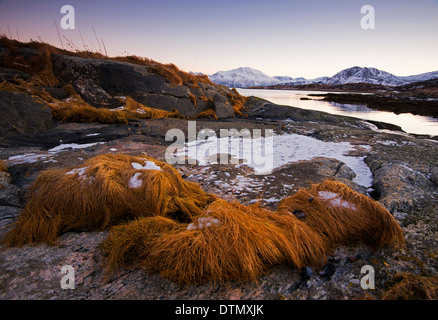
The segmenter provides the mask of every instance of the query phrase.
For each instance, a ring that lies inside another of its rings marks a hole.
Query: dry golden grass
[[[208,109],[203,111],[198,114],[195,118],[195,119],[206,118],[211,119],[215,119],[217,120],[218,118],[214,110],[210,108]]]
[[[395,275],[391,282],[393,282],[392,286],[385,293],[382,297],[382,300],[438,300],[438,276],[423,276],[417,275],[410,273],[400,273]]]
[[[244,206],[238,203],[230,203],[224,200],[218,200],[206,207],[202,215],[195,218],[191,224],[179,224],[169,220],[155,218],[142,218],[122,226],[113,227],[103,246],[106,257],[106,268],[111,271],[117,270],[124,265],[132,265],[156,271],[165,277],[177,282],[194,283],[202,281],[255,280],[270,267],[276,265],[291,265],[301,268],[307,265],[322,264],[325,260],[325,246],[319,236],[295,217],[280,215],[257,206]]]
[[[389,212],[374,200],[351,189],[341,182],[330,181],[326,181],[320,184],[314,184],[310,188],[300,190],[295,194],[281,201],[278,208],[278,212],[293,214],[294,212],[303,214],[306,216],[301,220],[320,234],[331,247],[343,244],[347,244],[352,242],[361,241],[377,249],[387,244],[391,244],[398,248],[402,248],[404,241],[402,231],[398,223]],[[321,192],[330,195],[331,192],[334,196],[327,199],[321,199]]]
[[[154,241],[163,234],[175,229],[182,228],[180,224],[171,219],[160,216],[154,216],[156,217],[138,218],[128,223],[112,227],[109,235],[101,246],[106,258],[104,265],[105,273],[111,273],[116,272],[125,267],[130,267],[139,265],[144,266],[149,256],[149,253]]]
[[[0,37],[0,46],[5,47],[8,49],[0,62],[0,66],[19,70],[29,74],[33,75],[32,82],[36,85],[41,85],[50,87],[59,85],[59,80],[53,75],[51,56],[53,54],[60,53],[60,50],[47,44],[36,42],[31,42],[26,44],[13,40],[8,39],[4,37]],[[35,55],[24,55],[19,53],[19,47],[24,47],[37,49],[38,53]]]
[[[157,109],[145,106],[129,97],[126,97],[124,104],[123,112],[125,113],[127,118],[144,119],[149,119],[172,118],[180,118],[178,111],[175,110],[171,112],[159,109]]]
[[[236,202],[228,202],[204,191],[196,184],[185,181],[172,166],[146,156],[137,157],[126,155],[100,155],[89,160],[79,167],[44,171],[30,187],[26,206],[20,215],[14,229],[10,231],[2,241],[9,247],[42,242],[57,244],[57,237],[64,232],[78,230],[101,230],[113,225],[108,238],[101,244],[105,257],[104,265],[106,272],[115,271],[127,266],[144,268],[155,271],[176,282],[195,283],[204,281],[255,280],[273,265],[288,265],[300,268],[307,266],[322,266],[326,260],[326,253],[335,246],[362,240],[376,249],[388,243],[401,247],[404,242],[400,227],[390,214],[373,200],[361,195],[339,182],[327,181],[311,187],[283,200],[276,212],[255,205],[245,206]],[[336,196],[321,198],[322,191]],[[299,217],[296,210],[305,215]]]
[[[0,85],[0,91],[4,91],[22,93],[26,93],[31,95],[36,96],[47,102],[52,102],[56,101],[52,97],[47,91],[35,88],[32,83],[27,82],[23,80],[18,80],[19,84],[14,84],[10,82],[5,80]]]
[[[147,66],[149,71],[164,77],[168,79],[173,85],[190,85],[193,87],[199,87],[199,83],[214,85],[206,75],[194,75],[181,70],[173,64],[164,64],[145,58],[135,56],[113,57],[108,57],[98,52],[84,51],[78,50],[74,52],[61,49],[45,43],[35,41],[24,43],[4,37],[0,37],[0,46],[8,48],[8,51],[1,61],[0,66],[19,70],[34,75],[35,82],[41,85],[48,86],[56,86],[60,84],[54,75],[52,69],[51,54],[61,54],[75,56],[84,58],[105,59],[132,63]],[[25,57],[19,53],[18,49],[23,47],[35,49],[39,51],[38,55],[30,57]]]
[[[189,221],[196,215],[200,214],[205,206],[217,198],[205,192],[196,184],[184,181],[176,170],[167,164],[145,156],[139,157],[124,155],[100,155],[89,160],[81,166],[76,168],[45,170],[30,187],[26,206],[21,213],[15,228],[8,233],[3,241],[9,246],[19,246],[29,243],[45,242],[52,245],[56,243],[58,235],[70,230],[102,230],[109,226],[122,220],[145,216],[167,216],[183,221]],[[133,168],[143,166],[149,162],[161,168],[161,170],[145,170]],[[141,185],[132,187],[132,179]]]
[[[145,106],[129,97],[127,97],[122,102],[124,105],[120,108],[116,109],[96,108],[90,105],[83,100],[80,95],[75,92],[71,85],[63,87],[72,95],[63,101],[55,100],[49,104],[52,110],[53,117],[54,119],[68,122],[96,122],[109,124],[112,123],[127,123],[127,119],[148,119],[171,118],[178,118],[180,117],[177,111],[169,112],[164,110],[156,109]]]
[[[240,95],[237,91],[236,89],[232,89],[232,93],[230,92],[229,91],[227,95],[228,97],[234,110],[234,113],[241,116],[248,116],[241,112],[245,109],[244,105],[248,98]]]
[[[190,85],[195,88],[199,88],[199,83],[203,83],[211,85],[214,85],[209,79],[206,75],[195,75],[182,71],[176,66],[173,64],[163,64],[150,59],[136,56],[126,56],[122,57],[118,57],[110,58],[113,60],[131,63],[141,65],[147,66],[149,71],[164,77],[168,79],[171,84],[178,85]]]
[[[53,119],[68,122],[83,122],[88,123],[92,122],[107,123],[127,123],[127,119],[125,113],[120,110],[114,110],[103,108],[97,108],[93,107],[84,101],[75,91],[71,96],[63,101],[57,101],[49,103],[52,110]]]

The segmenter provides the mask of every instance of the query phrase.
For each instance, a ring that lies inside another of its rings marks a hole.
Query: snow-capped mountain
[[[337,85],[349,83],[366,83],[382,85],[387,85],[394,86],[406,84],[406,82],[390,73],[374,68],[370,68],[352,67],[339,72],[333,76],[326,80],[324,84],[333,85]]]
[[[258,70],[248,67],[241,67],[241,68],[225,71],[221,71],[209,76],[210,80],[216,84],[223,85],[234,88],[242,88],[256,86],[267,86],[283,84],[291,84],[298,85],[307,84],[325,81],[327,77],[318,78],[309,80],[301,77],[295,78],[287,76],[279,76],[271,77]]]
[[[317,84],[334,85],[340,85],[350,83],[365,83],[390,86],[398,86],[420,81],[426,81],[431,79],[438,78],[438,71],[431,72],[418,75],[400,77],[379,69],[366,67],[360,67],[356,66],[341,71],[330,77],[322,77],[314,79],[306,79],[301,77],[295,78],[287,76],[279,76],[271,77],[258,70],[248,67],[235,69],[228,71],[220,71],[209,77],[212,82],[230,87],[240,88],[256,86],[269,86],[282,84],[295,85]]]
[[[227,71],[220,71],[210,76],[209,77],[211,81],[217,84],[223,85],[234,88],[237,87],[266,86],[274,85],[282,83],[281,81],[273,77],[269,76],[258,70],[252,68],[246,67],[235,69]]]
[[[401,77],[398,77],[408,82],[409,83],[425,81],[438,78],[438,71],[433,71],[435,72],[430,72],[417,75]]]

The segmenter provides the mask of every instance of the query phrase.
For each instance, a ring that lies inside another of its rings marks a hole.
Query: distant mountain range
[[[416,75],[400,77],[384,71],[375,68],[361,67],[356,66],[341,71],[331,77],[322,77],[314,79],[296,78],[285,76],[279,76],[271,77],[256,69],[245,67],[227,71],[221,71],[209,76],[210,80],[214,83],[234,88],[241,88],[259,86],[265,86],[280,85],[284,84],[293,85],[320,84],[325,85],[340,85],[350,83],[365,83],[389,86],[398,86],[438,78],[438,71]]]

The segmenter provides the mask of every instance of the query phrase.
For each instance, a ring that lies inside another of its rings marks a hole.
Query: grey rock
[[[215,100],[215,103],[214,110],[219,119],[233,118],[234,116],[234,111],[232,107],[229,103],[217,102]]]
[[[9,82],[18,80],[19,79],[27,81],[31,79],[32,76],[26,73],[22,72],[21,71],[7,68],[0,67],[0,81],[9,81]],[[1,61],[1,56],[0,59]]]
[[[95,107],[111,108],[115,108],[119,106],[119,101],[110,95],[92,80],[88,79],[82,80],[76,80],[71,82],[75,90],[84,100],[86,102]]]
[[[64,83],[71,83],[85,101],[96,107],[117,108],[118,103],[114,96],[129,96],[147,106],[168,111],[176,110],[185,117],[191,118],[210,107],[200,99],[212,98],[216,104],[216,112],[219,118],[227,118],[234,117],[234,113],[230,105],[226,90],[207,84],[200,84],[198,88],[190,88],[186,86],[174,85],[167,79],[159,75],[149,72],[148,67],[122,62],[94,59],[89,59],[60,55],[56,55],[52,57],[54,74]],[[196,108],[190,98],[192,94],[197,99]]]
[[[348,117],[335,116],[327,113],[310,110],[307,110],[293,107],[274,104],[266,100],[254,97],[250,97],[245,104],[245,112],[249,118],[256,119],[254,118],[271,119],[289,119],[295,121],[319,121],[339,123],[348,119]]]
[[[6,137],[5,136],[29,134],[34,134],[46,131],[52,126],[52,113],[50,108],[46,103],[39,99],[34,99],[28,94],[12,92],[0,92],[0,114],[2,115],[0,119],[0,136]]]

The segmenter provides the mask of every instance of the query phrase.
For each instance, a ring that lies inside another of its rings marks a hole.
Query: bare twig
[[[103,39],[101,39],[103,47],[104,47],[105,52],[105,56],[108,57],[107,51],[104,43]]]
[[[101,44],[100,46],[100,41],[98,39],[96,32],[94,28],[94,26],[92,26],[93,32],[94,30],[95,37],[99,47],[99,52],[102,53]]]
[[[78,30],[79,34],[82,41],[84,50],[87,51],[87,47],[85,43],[81,33],[79,29]]]
[[[60,41],[62,46],[63,51],[64,49],[64,45],[60,35],[59,30],[57,26],[55,19],[54,22],[58,35]]]

